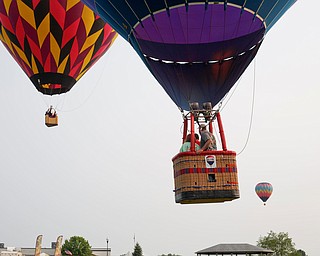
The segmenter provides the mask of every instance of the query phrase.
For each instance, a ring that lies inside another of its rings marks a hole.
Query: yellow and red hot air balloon
[[[84,74],[108,49],[116,38],[117,33],[97,15],[79,0],[0,0],[0,39],[13,57],[30,79],[39,92],[48,95],[53,95],[68,92],[73,86]]]

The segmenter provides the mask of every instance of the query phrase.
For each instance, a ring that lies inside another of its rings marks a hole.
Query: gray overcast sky
[[[318,13],[320,2],[315,0],[306,0],[297,2],[269,32],[257,55],[255,64],[251,64],[243,76],[234,94],[222,112],[228,148],[240,152],[245,144],[249,128],[255,65],[256,88],[253,122],[248,145],[238,157],[238,167],[241,198],[224,204],[180,205],[174,203],[172,159],[180,147],[182,119],[178,110],[152,76],[129,44],[119,37],[107,53],[76,85],[68,94],[57,97],[48,97],[38,93],[29,80],[2,45],[0,46],[1,70],[0,118],[1,122],[0,145],[0,176],[1,180],[0,239],[6,246],[31,247],[35,245],[36,236],[43,233],[43,246],[48,247],[61,233],[66,239],[74,235],[84,236],[93,247],[105,247],[107,237],[114,256],[133,250],[133,236],[140,243],[145,256],[173,253],[185,256],[193,256],[195,251],[220,243],[239,242],[254,244],[271,230],[278,232],[288,232],[298,248],[305,250],[309,256],[318,256],[318,243],[320,232],[319,209],[319,153],[320,135],[319,99],[320,93],[318,74],[320,65],[320,45]],[[274,191],[265,208],[254,192],[255,185],[261,181],[270,181],[274,187]],[[44,113],[50,104],[57,105],[60,122],[58,127],[48,129],[44,124]]]

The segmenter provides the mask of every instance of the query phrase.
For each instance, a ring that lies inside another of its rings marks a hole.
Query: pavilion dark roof
[[[252,245],[244,243],[236,243],[234,244],[220,244],[201,250],[196,252],[197,255],[228,255],[232,254],[239,255],[264,254],[270,254],[274,252],[271,250]]]

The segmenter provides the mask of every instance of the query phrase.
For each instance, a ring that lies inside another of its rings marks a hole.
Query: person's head
[[[186,138],[185,142],[191,142],[191,134],[188,134]]]
[[[198,140],[199,140],[199,136],[196,132],[195,134],[195,139]]]

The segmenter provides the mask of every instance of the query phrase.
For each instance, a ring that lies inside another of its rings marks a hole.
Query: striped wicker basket
[[[236,153],[232,151],[206,151],[199,154],[192,152],[186,152],[180,153],[173,158],[174,177],[175,185],[175,199],[176,203],[186,204],[205,203],[211,203],[229,201],[240,198],[239,193],[236,159]]]

